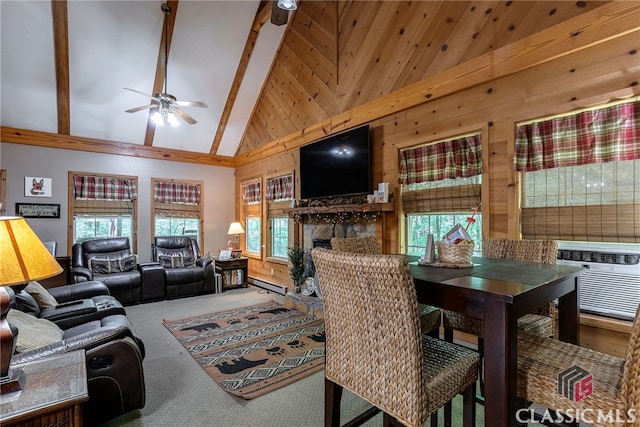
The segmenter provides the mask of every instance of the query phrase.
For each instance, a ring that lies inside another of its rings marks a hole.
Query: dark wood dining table
[[[519,261],[474,257],[472,268],[447,268],[421,265],[417,262],[410,262],[410,269],[415,285],[419,302],[462,313],[483,320],[484,348],[484,370],[485,426],[517,426],[516,412],[520,403],[516,393],[517,371],[517,319],[554,300],[558,299],[558,339],[579,344],[579,299],[578,295],[579,275],[584,268],[564,265],[553,265]]]

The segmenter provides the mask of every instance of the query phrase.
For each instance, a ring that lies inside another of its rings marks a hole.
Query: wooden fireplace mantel
[[[393,201],[386,203],[351,204],[349,204],[322,206],[316,206],[292,208],[288,210],[289,215],[292,216],[327,214],[361,213],[392,212],[395,210]]]

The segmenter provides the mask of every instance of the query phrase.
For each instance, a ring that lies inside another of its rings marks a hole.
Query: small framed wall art
[[[52,178],[30,177],[25,177],[25,186],[24,197],[52,197]]]
[[[60,218],[60,204],[46,204],[24,203],[16,203],[15,215],[20,216],[26,218]]]

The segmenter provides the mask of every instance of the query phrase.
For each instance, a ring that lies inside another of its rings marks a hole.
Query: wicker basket
[[[438,241],[437,245],[440,262],[451,264],[470,264],[472,258],[474,245],[460,244],[448,244],[442,241]]]

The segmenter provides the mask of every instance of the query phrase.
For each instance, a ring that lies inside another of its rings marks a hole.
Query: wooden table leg
[[[574,287],[573,285],[574,290],[558,299],[558,336],[559,340],[579,345],[579,327],[580,323],[579,298],[579,294],[578,290],[579,284],[579,278],[577,275],[576,277],[568,280],[573,281]]]
[[[485,383],[485,420],[490,421],[492,426],[515,426],[517,405],[516,390],[517,371],[516,328],[516,319],[511,319],[511,305],[506,303],[486,299],[484,309],[484,361]]]

